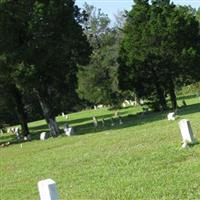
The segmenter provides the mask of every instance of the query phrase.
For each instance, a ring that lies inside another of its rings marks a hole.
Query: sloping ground
[[[56,182],[61,200],[74,199],[145,199],[149,200],[154,199],[200,199],[200,143],[186,150],[181,149],[181,137],[178,125],[179,120],[185,118],[190,120],[196,137],[200,140],[200,106],[198,98],[186,99],[188,106],[179,110],[180,117],[175,121],[169,122],[166,118],[166,113],[150,113],[143,116],[135,113],[142,109],[138,107],[125,109],[120,111],[124,118],[124,125],[120,126],[111,127],[108,118],[112,116],[112,112],[106,110],[86,111],[70,115],[69,123],[75,127],[75,130],[78,135],[73,137],[65,137],[61,136],[57,138],[44,141],[35,140],[31,142],[23,143],[22,148],[20,144],[12,145],[9,147],[0,149],[1,158],[0,163],[0,167],[1,177],[0,178],[1,200],[18,200],[39,199],[37,187],[37,182],[42,179],[51,178]],[[91,123],[91,118],[94,114],[100,118],[107,118],[106,127],[101,127],[95,131]],[[38,133],[46,128],[43,121],[31,123],[32,131],[37,139]],[[65,122],[65,118],[59,117],[60,127]]]

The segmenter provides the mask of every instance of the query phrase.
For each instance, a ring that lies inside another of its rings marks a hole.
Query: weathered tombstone
[[[68,127],[70,126],[67,124],[65,124],[64,127],[64,131],[65,135],[70,136],[74,133],[74,131],[72,127]]]
[[[42,132],[40,135],[40,140],[44,140],[48,139],[48,135],[47,132]]]
[[[63,111],[62,113],[62,117],[65,117],[65,115]]]
[[[118,117],[118,112],[117,110],[114,114],[114,117]]]
[[[194,144],[195,142],[194,135],[193,137],[193,132],[191,126],[190,121],[186,119],[184,119],[179,122],[179,126],[181,133],[183,141],[183,146],[181,147],[185,148],[187,144]]]
[[[24,136],[24,141],[30,141],[31,139],[31,135],[29,134],[30,135]]]
[[[171,112],[173,113],[169,113],[167,116],[168,120],[170,121],[170,120],[174,121],[176,119],[175,112]]]
[[[95,128],[98,126],[98,122],[95,116],[93,116],[93,123]]]
[[[51,179],[47,179],[45,180],[39,181],[38,183],[38,187],[40,198],[40,200],[57,200],[59,199],[56,187],[56,185],[55,181],[54,181]]]

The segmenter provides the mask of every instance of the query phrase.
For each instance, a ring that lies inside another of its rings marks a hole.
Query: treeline
[[[21,124],[23,135],[29,135],[27,121],[45,118],[50,130],[51,136],[59,135],[59,129],[55,119],[58,113],[76,111],[95,104],[119,105],[124,98],[146,99],[153,110],[166,110],[169,106],[166,99],[169,95],[171,101],[171,107],[175,110],[177,106],[176,97],[176,88],[199,81],[200,77],[200,9],[197,11],[189,7],[176,6],[168,0],[136,0],[130,12],[119,13],[116,17],[117,23],[111,27],[108,16],[92,6],[85,4],[84,10],[80,10],[75,4],[74,0],[59,0],[39,1],[35,0],[25,1],[4,0],[0,2],[0,122],[2,127],[4,124],[17,123]]]

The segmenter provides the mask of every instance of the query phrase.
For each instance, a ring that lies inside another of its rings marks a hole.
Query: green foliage
[[[187,7],[177,7],[169,2],[168,0],[162,1],[155,0],[150,4],[146,1],[137,1],[132,10],[128,13],[127,20],[124,30],[124,38],[121,47],[119,60],[120,64],[119,72],[120,88],[124,90],[131,89],[140,97],[152,99],[154,103],[158,102],[159,109],[166,109],[166,95],[169,94],[171,98],[173,108],[176,109],[176,99],[175,90],[176,86],[186,84],[200,80],[198,62],[199,62],[200,42],[198,22],[196,21],[194,11]]]
[[[78,78],[79,82],[78,87],[78,92],[80,97],[92,103],[99,104],[99,103],[106,104],[114,104],[118,98],[118,84],[117,73],[118,65],[117,61],[119,45],[119,36],[120,34],[117,28],[109,29],[109,24],[110,20],[106,15],[92,6],[85,4],[85,11],[88,16],[88,20],[84,26],[89,28],[85,30],[85,32],[91,45],[93,48],[93,53],[91,57],[89,65],[85,67],[80,67],[78,74]]]

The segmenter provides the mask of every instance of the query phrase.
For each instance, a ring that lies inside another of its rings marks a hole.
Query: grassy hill
[[[76,136],[70,137],[60,136],[53,139],[51,138],[46,141],[38,141],[39,133],[47,129],[44,121],[38,121],[29,124],[33,137],[33,141],[22,144],[22,149],[20,144],[15,144],[0,149],[0,190],[1,200],[18,200],[39,199],[37,186],[37,182],[43,179],[51,178],[56,182],[61,200],[74,199],[150,199],[200,199],[200,145],[198,144],[188,149],[181,149],[181,137],[178,125],[178,121],[185,118],[190,120],[195,135],[200,141],[200,101],[196,97],[184,98],[189,106],[179,109],[179,118],[175,121],[168,122],[166,117],[167,113],[146,113],[143,117],[140,113],[142,109],[138,106],[119,110],[119,114],[123,117],[124,124],[120,126],[111,127],[109,118],[113,116],[114,111],[109,111],[105,109],[84,111],[79,113],[75,113],[70,115],[68,120],[60,116],[57,120],[61,128],[66,121],[75,128]],[[94,114],[99,119],[106,118],[106,126],[94,129],[91,118]],[[14,137],[7,134],[0,137],[0,142],[10,140],[14,141]]]

